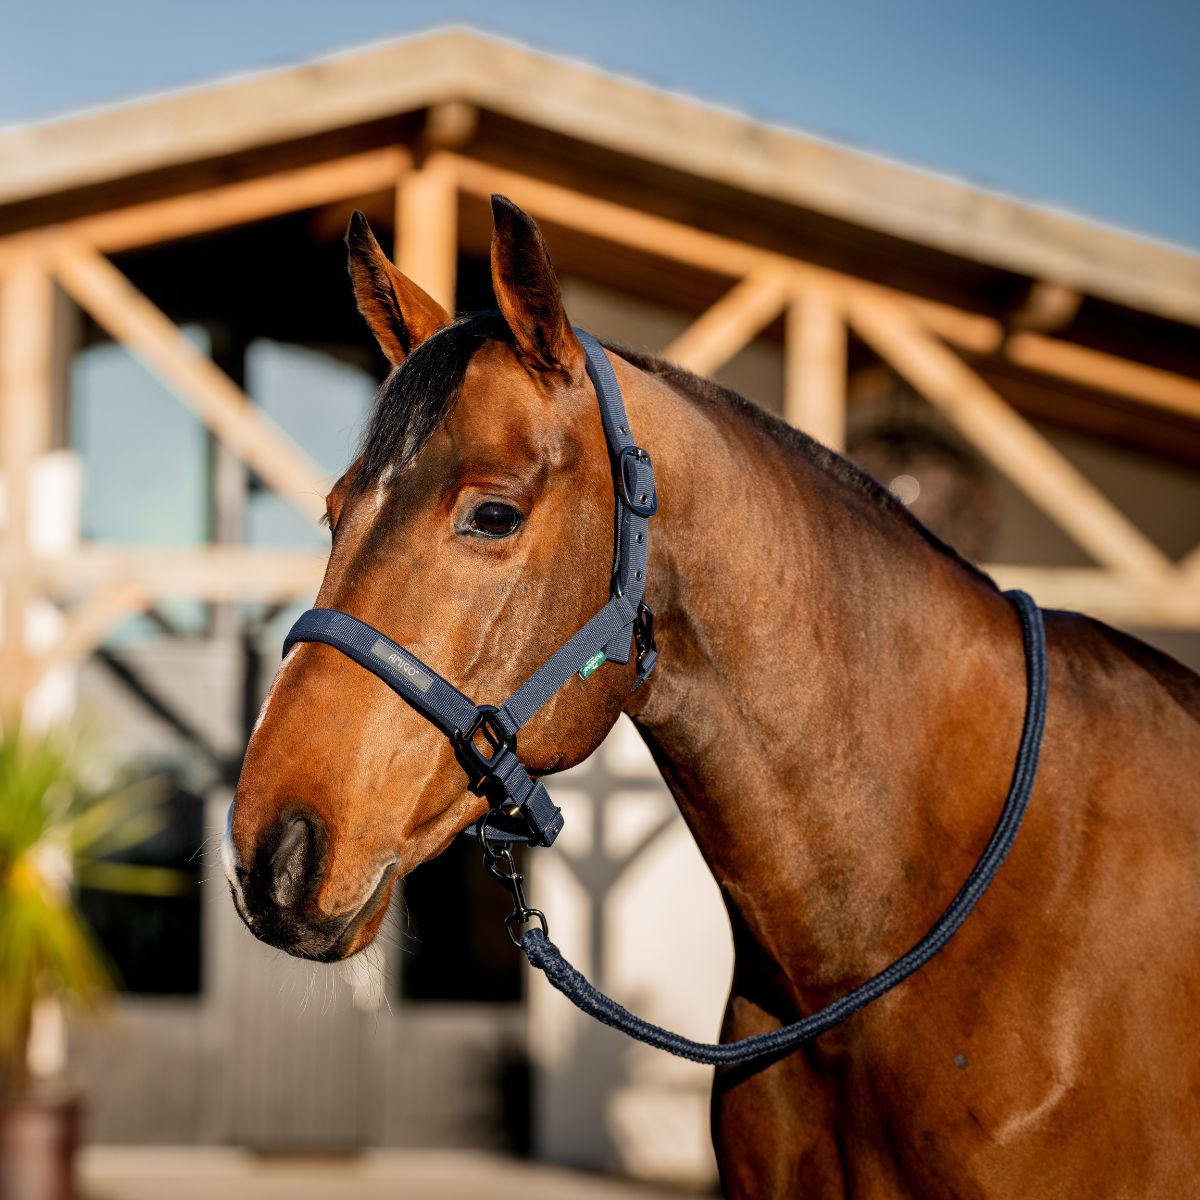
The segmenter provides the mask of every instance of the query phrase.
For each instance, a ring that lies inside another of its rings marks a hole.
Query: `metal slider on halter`
[[[575,330],[586,355],[587,373],[595,388],[612,467],[615,502],[615,543],[609,601],[500,705],[477,704],[420,659],[373,627],[337,609],[312,609],[301,615],[285,638],[284,655],[298,642],[315,641],[335,647],[381,679],[451,740],[473,791],[489,799],[492,811],[464,833],[480,838],[489,871],[513,890],[518,912],[528,913],[509,849],[493,851],[492,843],[504,847],[523,842],[535,846],[551,846],[563,826],[562,815],[541,782],[531,776],[518,756],[517,733],[575,673],[585,678],[606,660],[625,665],[635,653],[635,690],[653,669],[657,658],[652,612],[644,601],[649,546],[648,521],[659,509],[651,457],[633,441],[616,373],[599,342],[584,330]],[[501,861],[513,869],[501,873],[495,865]]]

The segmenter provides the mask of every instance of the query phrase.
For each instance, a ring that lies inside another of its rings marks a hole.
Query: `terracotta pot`
[[[80,1105],[78,1096],[64,1092],[35,1093],[19,1099],[0,1098],[0,1200],[74,1200],[74,1162],[77,1143]]]

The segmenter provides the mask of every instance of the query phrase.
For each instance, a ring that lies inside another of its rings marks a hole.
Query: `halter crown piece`
[[[636,643],[635,690],[648,677],[658,658],[653,636],[653,613],[643,600],[649,551],[648,522],[659,506],[650,457],[633,439],[616,375],[599,341],[583,330],[575,329],[586,355],[587,372],[596,391],[613,473],[615,501],[615,542],[609,601],[500,705],[477,704],[415,655],[363,621],[336,609],[310,609],[299,617],[284,640],[284,655],[299,642],[321,642],[336,648],[373,673],[451,739],[473,790],[491,800],[493,811],[466,832],[494,841],[549,846],[555,841],[564,821],[540,780],[533,779],[517,755],[517,732],[576,672],[586,676],[604,661],[627,664]]]

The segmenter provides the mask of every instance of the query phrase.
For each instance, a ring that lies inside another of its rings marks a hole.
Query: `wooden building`
[[[720,378],[871,467],[933,525],[985,563],[1001,583],[1141,632],[1197,666],[1200,649],[1200,256],[773,127],[475,33],[449,31],[0,133],[0,462],[6,500],[0,549],[2,702],[55,712],[81,697],[124,751],[187,761],[208,829],[217,829],[287,613],[312,599],[325,558],[316,522],[383,365],[352,307],[341,239],[350,210],[364,208],[401,267],[450,308],[488,307],[489,194],[505,192],[543,223],[576,322]],[[134,1035],[83,1039],[79,1059],[96,1079],[98,1137],[292,1144],[487,1144],[521,1087],[525,1010],[498,965],[498,1001],[480,1004],[432,974],[384,1014],[371,996],[328,1019],[277,1006],[280,974],[308,975],[240,940],[219,883],[205,884],[201,981],[195,996],[128,996],[120,1012]],[[706,879],[645,764],[623,744],[561,786],[591,808],[593,833],[546,869],[545,886],[576,906],[583,956],[637,999],[654,987],[653,962],[613,967],[603,956],[600,911],[632,864],[650,901]],[[703,1073],[649,1077],[635,1061],[625,1119],[604,1108],[621,1081],[603,1080],[604,1048],[573,1065],[535,1064],[543,1098],[534,1139],[548,1154],[682,1176],[703,1172]],[[637,1144],[648,1088],[680,1103],[678,1154]],[[671,996],[708,989],[718,1012],[726,960],[700,935]],[[645,809],[607,859],[598,798],[615,790]],[[147,1102],[147,1071],[165,1072],[171,1085]],[[327,411],[312,394],[315,380],[338,396]],[[709,1011],[694,1018],[697,1037],[715,1033]],[[188,424],[155,424],[175,404]],[[720,923],[715,894],[698,912]],[[651,1013],[679,1008],[651,993]],[[535,1019],[566,1022],[552,1006]]]

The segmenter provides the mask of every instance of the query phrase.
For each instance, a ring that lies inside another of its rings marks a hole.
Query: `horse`
[[[633,658],[572,678],[521,732],[521,757],[536,778],[573,766],[594,751],[624,711],[645,741],[718,885],[728,913],[736,959],[721,1040],[770,1031],[818,1008],[893,960],[927,930],[978,859],[1002,806],[1022,726],[1027,684],[1018,615],[989,577],[935,536],[861,469],[738,395],[647,354],[605,345],[635,428],[653,459],[659,492],[645,593],[655,609],[658,670],[635,690]],[[992,887],[940,955],[885,997],[793,1054],[715,1072],[711,1132],[727,1197],[1135,1197],[1196,1194],[1200,1157],[1200,679],[1164,654],[1085,615],[1045,612],[1050,697],[1040,771],[1021,833]],[[389,261],[359,213],[346,233],[355,302],[391,365],[356,458],[327,497],[331,552],[316,604],[346,611],[403,645],[472,696],[505,697],[607,601],[613,553],[613,474],[595,399],[544,238],[534,221],[504,197],[494,197],[491,269],[497,309],[455,318]],[[235,905],[254,935],[290,953],[327,962],[357,953],[376,936],[396,883],[487,812],[447,738],[379,679],[328,645],[304,641],[285,655],[251,735],[229,820],[224,857]]]

